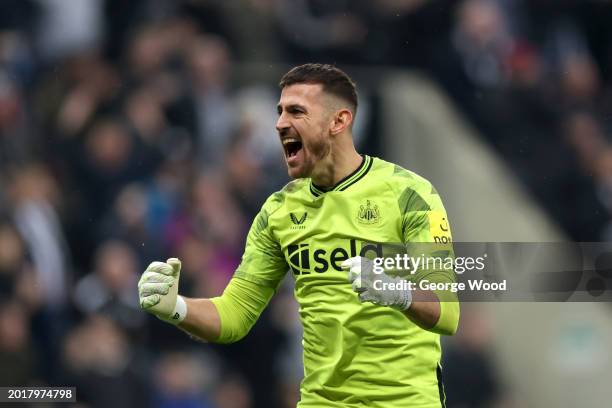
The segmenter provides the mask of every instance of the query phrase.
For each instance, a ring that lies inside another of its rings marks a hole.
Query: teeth
[[[300,140],[296,138],[287,138],[282,141],[282,142],[285,147],[288,143],[295,142],[300,142]]]

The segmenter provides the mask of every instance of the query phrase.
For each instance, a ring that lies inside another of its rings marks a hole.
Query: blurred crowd
[[[237,74],[245,64],[270,65],[280,72],[294,63],[318,61],[350,66],[391,66],[422,69],[438,80],[534,195],[574,240],[612,239],[612,176],[611,113],[612,5],[603,1],[554,0],[378,0],[374,1],[270,0],[87,0],[3,0],[0,11],[0,384],[70,384],[78,386],[79,399],[90,407],[289,407],[295,404],[300,376],[299,324],[289,282],[276,297],[246,340],[231,346],[202,345],[139,310],[135,283],[149,262],[177,255],[183,262],[181,293],[190,296],[218,296],[239,262],[249,224],[267,195],[287,182],[274,129],[277,94],[274,82],[254,82]],[[486,406],[500,394],[484,336],[460,337],[449,349],[448,366],[472,364],[479,375],[470,382],[464,372],[449,373],[451,406]],[[375,131],[363,136],[363,150],[376,155]]]
[[[274,83],[238,83],[233,69],[239,54],[225,35],[209,27],[224,27],[216,22],[221,2],[89,1],[6,1],[0,4],[0,282],[0,385],[76,385],[79,401],[89,407],[274,407],[295,404],[300,377],[299,324],[290,288],[283,289],[247,340],[232,346],[205,346],[139,310],[136,284],[146,264],[172,256],[182,259],[181,294],[197,297],[219,296],[238,265],[250,223],[265,198],[287,181],[280,146],[274,132],[277,91]]]
[[[441,40],[430,61],[430,69],[455,99],[460,107],[507,162],[531,193],[563,228],[571,239],[578,241],[612,240],[611,206],[612,156],[612,124],[611,120],[612,103],[612,4],[607,1],[543,0],[526,1],[500,0],[465,0],[456,7],[454,21],[447,36]]]

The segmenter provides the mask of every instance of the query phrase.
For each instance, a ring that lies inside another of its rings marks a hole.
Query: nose
[[[287,117],[284,112],[278,117],[276,124],[276,130],[280,133],[281,133],[290,127],[289,120],[288,122]]]

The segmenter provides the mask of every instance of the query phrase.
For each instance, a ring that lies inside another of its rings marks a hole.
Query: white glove
[[[348,270],[348,278],[352,285],[353,291],[357,292],[360,302],[370,302],[378,305],[391,307],[403,311],[408,309],[412,302],[412,292],[408,289],[402,289],[405,285],[406,281],[398,277],[393,277],[382,273],[378,274],[374,272],[373,263],[370,259],[358,256],[345,260],[341,265],[341,267]],[[392,287],[395,289],[388,289]]]
[[[141,276],[138,286],[140,305],[142,309],[169,323],[176,324],[180,323],[185,317],[187,312],[187,307],[183,298],[178,295],[178,283],[180,274],[181,264],[180,260],[176,258],[169,258],[166,263],[162,262],[152,262]]]

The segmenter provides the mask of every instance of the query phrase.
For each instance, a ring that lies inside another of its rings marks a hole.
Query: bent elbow
[[[441,335],[450,336],[456,334],[458,327],[458,318],[454,323],[441,325],[436,325],[435,330],[436,328],[435,332]]]
[[[457,333],[460,317],[460,311],[459,302],[455,301],[449,302],[440,302],[440,314],[437,324],[430,330],[441,335],[451,336]]]
[[[243,339],[247,335],[250,330],[250,328],[246,330],[236,330],[236,328],[226,328],[221,332],[221,334],[216,340],[212,341],[217,344],[232,344],[237,342]]]

